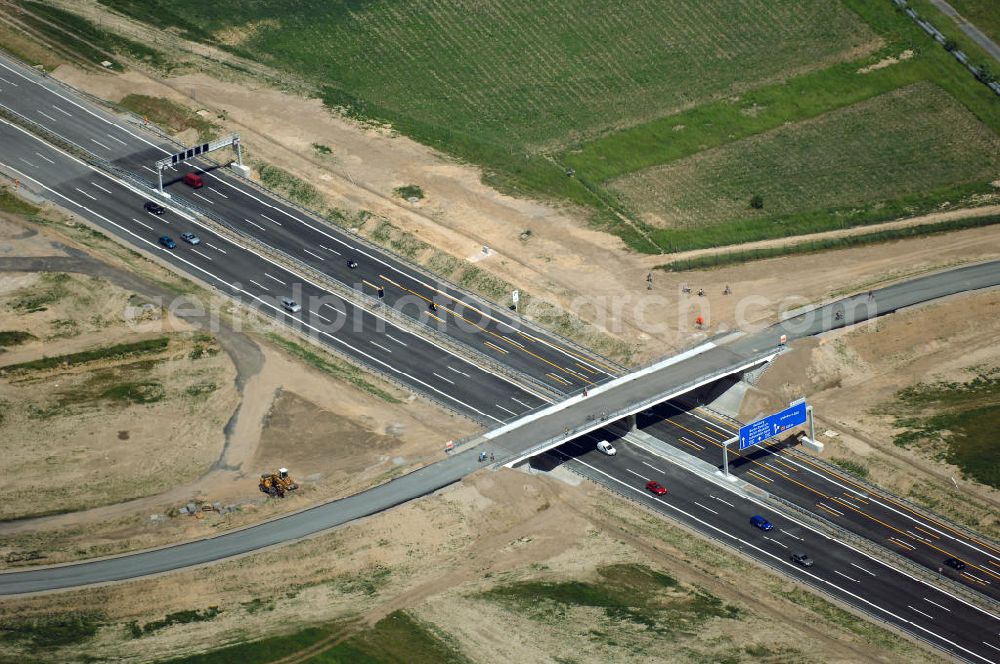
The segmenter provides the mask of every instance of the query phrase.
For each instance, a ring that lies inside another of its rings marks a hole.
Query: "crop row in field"
[[[229,46],[305,75],[331,88],[367,115],[383,116],[405,127],[414,126],[507,147],[516,153],[549,148],[645,120],[801,70],[835,61],[873,39],[869,30],[839,4],[817,0],[741,0],[609,3],[599,0],[494,0],[469,4],[447,0],[383,1],[363,3],[333,3],[310,0],[268,8],[261,3],[229,0],[206,3],[156,1],[165,10],[160,19],[199,23],[207,31],[225,36]],[[138,11],[131,0],[104,0],[111,6]]]
[[[858,206],[979,181],[984,187],[1000,173],[1000,139],[939,87],[923,82],[802,123],[787,126],[616,180],[611,186],[622,193],[648,224],[662,228],[695,228],[748,218],[773,226],[773,218],[815,209]],[[748,204],[754,194],[761,196],[763,209],[752,210]]]

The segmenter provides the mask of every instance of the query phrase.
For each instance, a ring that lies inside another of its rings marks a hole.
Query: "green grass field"
[[[949,4],[954,8],[966,19],[973,24],[994,41],[1000,44],[1000,7],[995,0],[949,0]]]
[[[849,208],[976,183],[986,189],[1000,173],[1000,138],[940,88],[928,83],[919,83],[812,119],[783,127],[616,180],[612,185],[651,226],[663,228],[700,228],[750,218],[760,227],[759,237],[784,235],[780,218],[817,209]],[[755,193],[763,197],[764,209],[751,210],[748,202]]]
[[[994,96],[887,0],[676,0],[671,3],[643,0],[616,5],[592,0],[519,0],[467,3],[445,0],[301,1],[290,6],[235,0],[208,3],[191,0],[98,0],[105,5],[310,79],[326,104],[360,120],[381,121],[426,144],[484,167],[484,181],[510,193],[573,203],[589,209],[594,226],[618,235],[635,251],[660,253],[869,223],[924,212],[981,192],[986,138],[970,129],[973,116],[995,133],[1000,132],[1000,106]],[[921,82],[932,82],[954,99],[951,104],[941,96],[914,120],[922,149],[946,154],[941,163],[899,144],[905,132],[894,115],[880,153],[867,143],[857,164],[839,163],[845,176],[813,159],[813,182],[767,154],[754,154],[759,172],[743,173],[707,163],[737,142],[778,130],[753,146],[813,136],[823,145],[838,147],[850,127],[830,120],[836,111],[863,104],[843,115],[870,134],[881,120],[868,101]],[[978,138],[971,156],[956,155],[950,130],[941,146],[931,137],[949,112]],[[746,185],[768,186],[763,216],[775,222],[765,228],[753,216],[739,217],[734,207]],[[661,168],[672,174],[704,163],[706,168],[682,175],[691,186],[680,203],[666,203],[656,180]],[[916,54],[909,60],[861,75],[857,69],[908,49]],[[635,177],[632,196],[620,196],[609,184]],[[691,230],[692,220],[707,210],[713,231]],[[663,212],[668,229],[644,223],[642,213]],[[856,174],[862,170],[890,173],[883,183]],[[735,183],[721,178],[734,172],[741,176]],[[804,123],[799,129],[782,129],[788,123]],[[976,62],[983,54],[968,50]]]
[[[268,6],[246,0],[189,1],[161,0],[142,4],[160,6],[164,19],[198,23],[211,33],[223,34],[230,47],[300,73],[330,88],[328,97],[366,115],[387,118],[402,127],[500,146],[518,153],[543,150],[639,122],[695,104],[842,58],[849,50],[872,40],[873,34],[841,5],[821,0],[718,0],[714,2],[641,0],[618,4],[595,0],[498,0],[470,4],[451,0],[388,0],[340,3],[312,0]],[[104,0],[106,5],[133,9],[137,0]]]

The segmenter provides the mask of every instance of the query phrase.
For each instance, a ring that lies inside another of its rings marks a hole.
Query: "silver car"
[[[194,234],[190,232],[185,232],[180,235],[182,240],[192,245],[200,244],[201,241],[199,237]]]
[[[292,299],[284,296],[281,300],[281,304],[284,309],[292,313],[296,313],[302,310],[302,306]]]

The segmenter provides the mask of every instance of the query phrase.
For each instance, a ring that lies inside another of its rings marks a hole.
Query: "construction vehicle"
[[[268,495],[280,498],[284,496],[286,492],[295,490],[299,487],[292,479],[289,474],[287,468],[280,468],[277,472],[271,473],[266,473],[261,475],[259,486],[260,491]]]

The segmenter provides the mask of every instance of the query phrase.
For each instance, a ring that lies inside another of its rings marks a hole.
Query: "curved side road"
[[[0,595],[40,592],[113,582],[168,572],[250,553],[269,547],[302,539],[431,493],[458,481],[482,466],[477,462],[478,448],[473,448],[364,492],[290,515],[211,538],[104,559],[0,574]],[[925,276],[877,291],[870,297],[866,294],[828,304],[723,347],[717,347],[673,365],[670,369],[672,375],[702,371],[722,354],[733,355],[738,345],[745,349],[763,345],[784,331],[795,337],[808,336],[912,305],[965,291],[1000,286],[1000,260]],[[561,432],[564,424],[575,424],[589,409],[591,405],[578,402],[579,407],[571,407],[488,441],[490,447],[514,459],[518,449],[528,449],[547,436],[554,428]],[[847,311],[842,320],[836,317],[835,311]],[[610,391],[608,399],[619,396]]]

